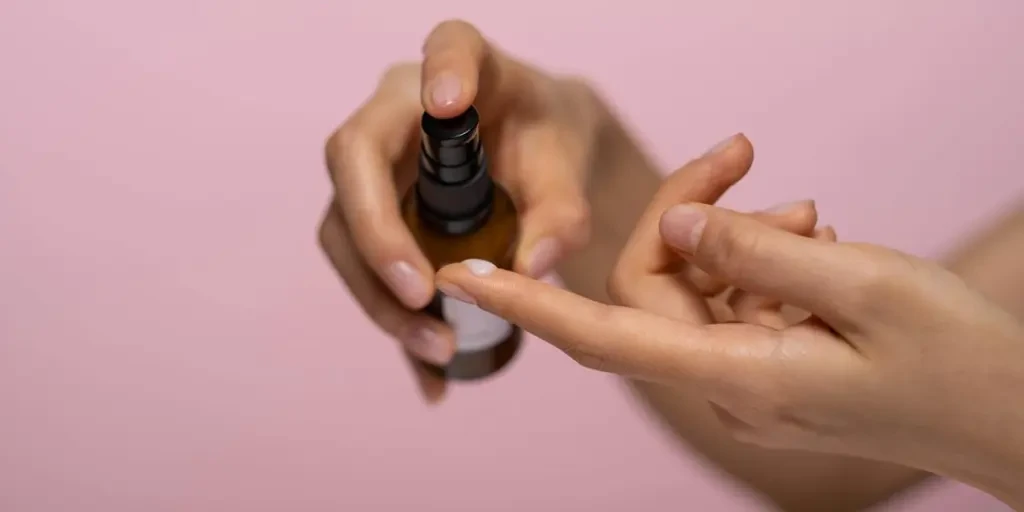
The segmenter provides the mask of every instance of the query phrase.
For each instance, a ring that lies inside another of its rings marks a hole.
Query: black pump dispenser
[[[470,107],[467,111],[456,117],[448,119],[438,119],[424,112],[421,123],[421,147],[416,190],[420,215],[431,227],[450,234],[463,234],[471,231],[486,221],[492,210],[494,193],[494,183],[488,172],[488,161],[479,136],[479,115],[474,107]]]

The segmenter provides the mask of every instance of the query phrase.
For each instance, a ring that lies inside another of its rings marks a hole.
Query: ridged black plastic
[[[488,161],[479,134],[479,116],[475,108],[471,107],[466,112],[454,118],[440,119],[424,113],[421,122],[421,148],[419,162],[419,174],[416,185],[421,218],[447,232],[464,233],[481,223],[489,214],[493,203],[494,185],[488,171]]]

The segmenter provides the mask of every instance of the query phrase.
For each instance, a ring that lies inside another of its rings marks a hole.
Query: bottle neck
[[[442,182],[436,173],[427,171],[423,168],[425,157],[421,159],[420,169],[415,188],[418,215],[426,226],[441,233],[451,235],[465,235],[477,231],[488,221],[493,211],[495,188],[493,180],[487,170],[486,159],[481,159],[483,164],[476,167],[467,179],[453,183]]]

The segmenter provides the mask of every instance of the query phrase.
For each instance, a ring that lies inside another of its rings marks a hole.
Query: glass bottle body
[[[495,185],[489,212],[468,228],[463,226],[455,233],[423,218],[414,185],[403,200],[402,215],[419,246],[435,269],[469,259],[488,260],[500,269],[512,269],[518,235],[518,215],[510,196],[499,186]],[[511,362],[519,350],[522,338],[521,329],[483,310],[437,293],[432,301],[425,309],[427,313],[450,324],[456,336],[456,352],[451,361],[443,367],[420,361],[421,365],[437,376],[450,380],[475,380],[484,378],[499,372]]]

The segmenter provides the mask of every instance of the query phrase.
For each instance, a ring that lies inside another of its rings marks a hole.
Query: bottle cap
[[[494,190],[493,181],[488,173],[488,161],[478,134],[479,116],[475,108],[470,107],[466,112],[452,119],[439,119],[424,113],[421,123],[421,151],[419,161],[419,176],[416,185],[421,216],[433,224],[445,224],[453,228],[457,225],[477,225],[489,215],[492,206]]]
[[[442,182],[451,183],[467,180],[481,163],[483,153],[478,129],[479,117],[476,109],[471,106],[467,111],[453,118],[445,119],[435,118],[424,112],[421,122],[421,166],[425,167],[424,170],[433,174]]]

